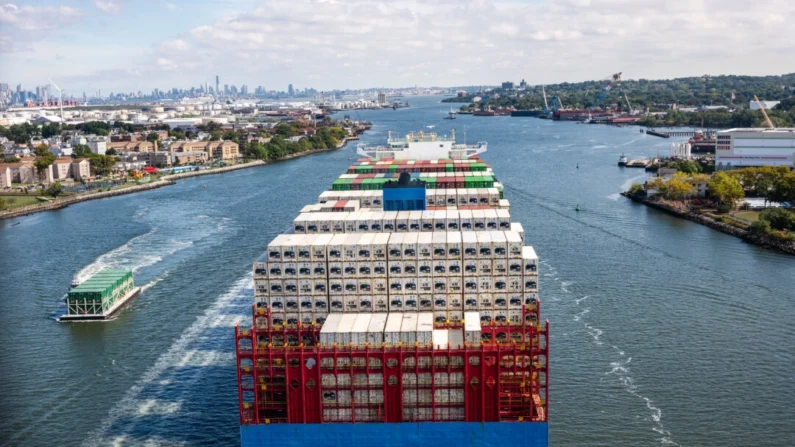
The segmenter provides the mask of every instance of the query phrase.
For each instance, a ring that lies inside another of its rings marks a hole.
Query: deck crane
[[[598,96],[594,104],[591,109],[598,107],[601,102],[614,85],[620,88],[621,82],[621,77],[622,71],[614,74],[610,77],[604,79],[609,79],[609,82]]]
[[[774,125],[767,114],[765,108],[761,102],[756,95],[754,95],[754,99],[758,106],[765,119],[767,126],[772,129],[776,129]]]
[[[559,97],[555,95],[550,98],[551,104],[551,108],[547,98],[545,91],[544,86],[542,86],[542,91],[544,102],[544,108],[543,113],[547,116],[552,116],[554,112],[558,110],[563,108],[562,102]]]

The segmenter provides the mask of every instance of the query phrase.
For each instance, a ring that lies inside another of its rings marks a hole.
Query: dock
[[[695,131],[671,131],[665,132],[659,131],[652,129],[646,129],[645,133],[650,135],[657,136],[662,138],[679,137],[694,137],[696,133]],[[703,133],[704,137],[709,139],[715,135],[717,131],[704,131]]]

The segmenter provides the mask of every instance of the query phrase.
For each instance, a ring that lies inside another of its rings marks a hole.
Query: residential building
[[[143,140],[141,141],[125,141],[113,142],[107,143],[108,149],[113,148],[117,152],[153,152],[157,150],[157,143]]]
[[[205,164],[208,160],[208,156],[207,152],[201,151],[189,151],[187,152],[171,152],[172,157],[172,163],[182,165],[201,164]]]
[[[240,155],[239,150],[239,146],[237,143],[230,141],[216,141],[209,143],[205,151],[207,152],[209,158],[220,160],[236,160]]]
[[[0,164],[0,170],[5,170],[6,168],[8,177],[12,183],[39,183],[39,177],[35,167],[33,164],[25,162],[18,162],[16,163]]]
[[[52,171],[52,176],[54,180],[64,180],[72,178],[71,173],[71,167],[73,163],[73,158],[57,158],[53,163],[51,167]]]
[[[89,159],[84,158],[73,160],[71,167],[71,174],[74,179],[78,180],[91,177],[90,168],[90,164]]]
[[[106,151],[107,151],[109,139],[107,137],[99,136],[92,136],[87,139],[87,144],[93,154],[105,155]]]
[[[781,102],[780,101],[760,100],[760,102],[763,108],[768,110],[772,109]],[[754,100],[749,101],[749,106],[750,110],[760,110],[759,104]]]
[[[774,129],[756,128],[737,128],[717,132],[716,155],[716,169],[727,169],[758,166],[795,166],[795,128],[778,128]]]
[[[141,159],[145,159],[149,165],[153,166],[162,167],[167,167],[172,165],[172,153],[167,151],[154,151],[152,152],[141,153]]]
[[[178,141],[173,143],[169,147],[169,151],[173,153],[178,152],[185,152],[202,151],[207,153],[208,159],[233,160],[239,157],[239,145],[232,141]]]
[[[0,188],[9,188],[12,186],[11,171],[7,164],[0,164]]]

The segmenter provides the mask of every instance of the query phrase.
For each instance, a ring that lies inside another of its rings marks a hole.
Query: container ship
[[[361,158],[319,195],[318,203],[306,205],[294,220],[290,232],[276,236],[253,266],[255,296],[250,327],[234,327],[241,446],[351,446],[426,446],[441,442],[457,445],[495,445],[507,442],[536,447],[548,446],[549,384],[549,322],[541,320],[538,292],[538,256],[526,242],[522,224],[511,220],[510,205],[490,166],[478,156],[488,148],[485,142],[472,145],[456,144],[455,138],[420,132],[396,139],[390,134],[386,146],[357,148]]]
[[[76,321],[102,321],[109,320],[127,304],[140,294],[141,288],[135,286],[132,270],[118,270],[104,269],[82,282],[76,280],[72,282],[72,287],[67,294],[66,301],[67,313],[59,317],[59,321],[65,322]]]

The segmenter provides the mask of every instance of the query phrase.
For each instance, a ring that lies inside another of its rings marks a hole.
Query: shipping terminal
[[[437,443],[480,446],[515,444],[536,447],[548,446],[549,388],[549,322],[541,320],[538,292],[538,259],[520,223],[511,221],[510,206],[490,166],[479,158],[488,144],[456,144],[455,137],[419,132],[393,139],[390,133],[386,147],[358,147],[361,158],[320,195],[318,203],[305,206],[294,220],[291,233],[278,235],[253,265],[255,290],[251,327],[234,329],[242,446],[427,446]]]

